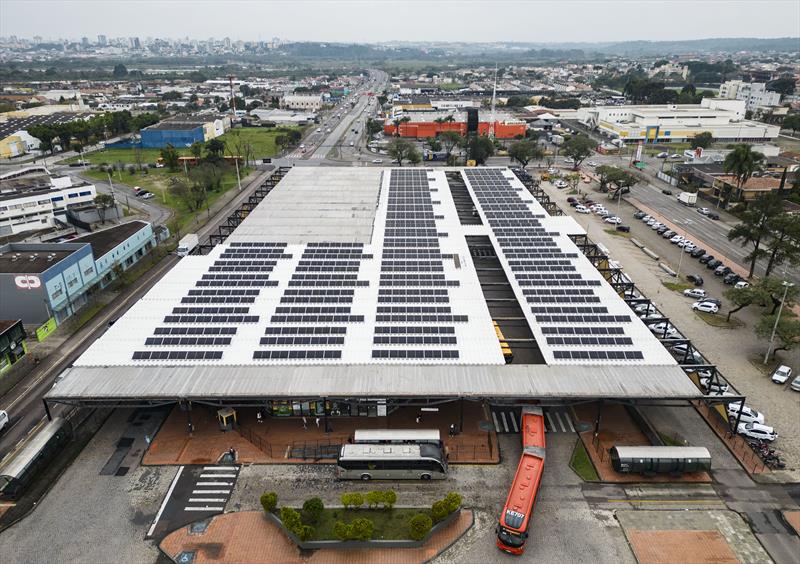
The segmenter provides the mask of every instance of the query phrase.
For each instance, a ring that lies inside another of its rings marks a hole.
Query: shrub
[[[265,511],[269,513],[270,512],[274,511],[277,505],[277,494],[274,492],[266,492],[260,496],[260,502]]]
[[[449,492],[445,497],[443,501],[447,504],[448,509],[448,513],[452,513],[458,509],[461,505],[462,501],[462,496],[455,492]]]
[[[442,520],[451,513],[445,499],[436,502],[432,504],[431,511],[434,522],[438,522]]]
[[[412,517],[409,521],[409,536],[414,540],[422,540],[431,529],[433,525],[431,518],[424,514],[420,513]]]
[[[295,532],[302,524],[300,515],[297,510],[290,507],[285,506],[280,509],[280,518],[284,526],[290,531]]]
[[[294,531],[296,535],[300,540],[304,542],[310,540],[314,536],[315,530],[314,528],[308,525],[301,525]]]
[[[372,520],[365,518],[357,518],[352,521],[349,526],[349,538],[355,540],[366,541],[372,538],[374,527]]]
[[[397,494],[393,489],[384,491],[383,501],[384,507],[391,509],[397,500]]]
[[[382,491],[371,491],[366,494],[366,502],[370,508],[376,508],[382,501],[384,496]]]
[[[351,508],[349,507],[358,508],[364,504],[364,498],[362,494],[357,492],[352,493],[345,493],[341,495],[341,501],[345,508]]]
[[[309,499],[304,502],[303,506],[303,510],[308,514],[309,518],[312,522],[316,523],[321,515],[324,509],[324,505],[322,501],[319,497],[315,497]]]
[[[333,527],[333,531],[335,536],[340,540],[347,540],[349,537],[349,526],[342,521],[336,521]]]

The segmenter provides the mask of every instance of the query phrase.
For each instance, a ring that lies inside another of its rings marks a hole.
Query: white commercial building
[[[749,83],[738,80],[728,81],[720,85],[719,90],[719,99],[741,100],[745,102],[746,110],[753,111],[760,107],[771,106],[776,106],[780,104],[781,97],[780,93],[766,90],[766,83]]]
[[[92,203],[96,195],[95,185],[76,180],[68,176],[49,176],[45,174],[25,175],[19,176],[19,170],[0,177],[0,235],[8,235],[28,231],[44,229],[55,226],[57,219],[65,223],[67,207],[71,205]],[[12,179],[8,177],[13,175],[18,175]]]
[[[281,100],[281,106],[284,108],[299,110],[305,110],[318,111],[321,107],[323,102],[321,94],[286,94]]]
[[[710,132],[715,140],[723,142],[767,142],[778,138],[780,127],[745,119],[745,102],[740,100],[722,100],[705,98],[700,104],[682,105],[646,105],[585,107],[577,110],[576,115],[579,121],[612,139],[621,139],[627,142],[668,143],[686,142],[702,132]]]

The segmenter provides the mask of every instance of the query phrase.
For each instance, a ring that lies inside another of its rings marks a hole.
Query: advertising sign
[[[57,326],[55,318],[51,317],[48,321],[43,324],[43,325],[36,329],[36,334],[37,338],[40,342],[44,340],[55,330]]]

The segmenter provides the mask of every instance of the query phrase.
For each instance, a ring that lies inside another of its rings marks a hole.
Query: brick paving
[[[738,564],[739,562],[722,535],[717,531],[651,531],[629,530],[627,536],[636,555],[639,564],[662,564],[668,562],[680,562],[696,564]]]
[[[196,407],[192,412],[193,433],[189,436],[187,414],[175,407],[154,439],[143,460],[144,465],[187,464],[212,464],[231,447],[237,449],[237,461],[243,463],[331,463],[331,459],[322,460],[291,458],[292,447],[297,448],[342,444],[352,439],[355,429],[387,428],[392,429],[439,429],[452,463],[499,463],[496,432],[480,430],[480,422],[488,419],[481,404],[464,401],[464,428],[456,437],[448,437],[450,424],[460,424],[461,414],[459,404],[442,406],[438,412],[422,412],[422,422],[417,424],[418,408],[400,408],[387,417],[332,417],[328,420],[330,432],[325,434],[325,421],[321,418],[317,427],[316,417],[307,416],[305,430],[301,417],[269,417],[258,423],[255,409],[237,409],[238,426],[236,431],[221,432],[218,426],[215,409]]]
[[[188,527],[183,527],[171,533],[162,541],[160,548],[173,559],[182,552],[195,551],[195,564],[223,562],[300,564],[307,563],[332,564],[401,564],[413,562],[427,562],[451,546],[473,525],[474,517],[471,510],[462,510],[458,519],[432,535],[422,547],[407,549],[323,549],[301,553],[297,546],[284,535],[278,526],[267,520],[262,512],[237,512],[214,517],[203,534],[191,534]]]
[[[649,476],[638,474],[624,474],[616,472],[612,466],[609,451],[614,445],[637,446],[645,446],[651,444],[640,430],[622,405],[603,405],[600,428],[597,438],[594,437],[593,422],[596,416],[597,404],[575,406],[575,412],[578,420],[592,425],[591,429],[579,434],[596,469],[601,481],[624,483],[634,482],[641,483],[711,483],[711,477],[705,472],[688,473],[677,476],[659,474],[654,476]]]

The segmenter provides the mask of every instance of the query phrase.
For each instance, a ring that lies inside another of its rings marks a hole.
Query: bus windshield
[[[519,547],[525,544],[525,535],[512,531],[511,531],[501,526],[498,528],[497,535],[501,542],[510,547]]]

